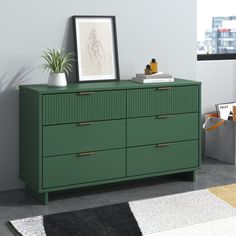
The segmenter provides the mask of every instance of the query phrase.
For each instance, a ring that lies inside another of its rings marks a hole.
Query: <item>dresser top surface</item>
[[[50,87],[45,84],[25,85],[20,85],[20,88],[24,88],[32,90],[41,94],[58,93],[78,92],[79,91],[98,91],[113,90],[132,89],[149,88],[162,87],[171,86],[169,87],[184,86],[198,85],[202,83],[201,82],[189,80],[179,79],[175,78],[175,82],[159,83],[155,83],[143,84],[131,81],[132,80],[124,80],[113,82],[114,81],[105,82],[101,82],[79,83],[71,83],[66,86],[61,88],[57,87]]]

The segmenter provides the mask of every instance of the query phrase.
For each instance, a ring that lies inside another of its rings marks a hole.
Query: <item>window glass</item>
[[[223,58],[228,59],[232,58],[236,58],[236,0],[197,0],[197,49],[198,59],[205,56],[209,59],[215,59],[217,54],[220,60],[221,56],[218,54],[224,54]]]

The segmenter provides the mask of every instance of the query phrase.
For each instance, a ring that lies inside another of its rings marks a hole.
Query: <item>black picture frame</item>
[[[78,83],[85,82],[90,82],[119,81],[120,79],[119,67],[118,52],[117,39],[116,24],[116,20],[115,16],[105,16],[76,15],[72,16],[73,24],[74,39],[76,60],[76,74]]]

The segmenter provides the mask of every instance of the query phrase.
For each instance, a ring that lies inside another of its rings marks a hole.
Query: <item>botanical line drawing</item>
[[[103,63],[104,65],[105,59],[105,53],[104,48],[102,44],[101,40],[99,40],[97,32],[95,27],[92,27],[92,29],[90,31],[88,39],[88,50],[91,60],[95,60],[95,61],[98,65],[102,66]]]
[[[77,42],[79,46],[78,50],[79,54],[78,58],[80,78],[84,78],[87,80],[99,80],[109,78],[114,78],[116,73],[115,62],[115,51],[111,20],[110,19],[101,21],[97,19],[93,20],[88,20],[79,22],[77,28],[79,38],[78,36]]]

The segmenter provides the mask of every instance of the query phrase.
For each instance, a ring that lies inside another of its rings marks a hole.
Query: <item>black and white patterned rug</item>
[[[190,236],[207,236],[212,235],[216,236],[229,235],[236,236],[236,209],[226,201],[221,198],[208,189],[201,190],[155,198],[129,202],[106,206],[82,210],[27,218],[9,221],[7,225],[15,235],[32,236],[97,236],[139,236],[143,235],[154,236]]]

